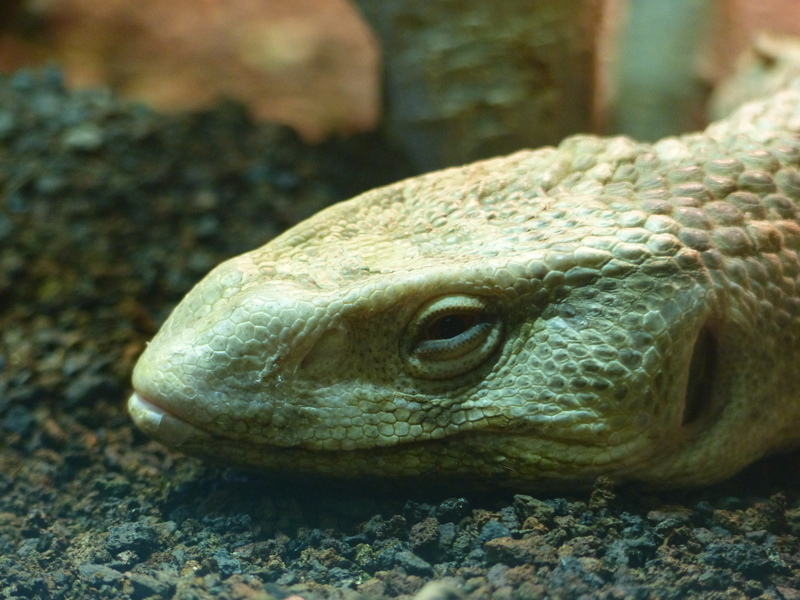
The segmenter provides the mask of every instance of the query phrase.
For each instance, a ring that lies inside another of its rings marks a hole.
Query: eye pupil
[[[434,321],[428,328],[426,336],[428,340],[443,340],[455,338],[463,333],[475,325],[477,320],[475,315],[465,314],[450,314],[442,317]]]

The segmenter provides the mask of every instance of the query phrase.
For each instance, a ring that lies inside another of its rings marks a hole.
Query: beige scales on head
[[[232,463],[289,472],[349,477],[445,477],[520,487],[587,484],[600,475],[664,486],[703,484],[725,478],[766,453],[800,443],[800,288],[800,224],[800,87],[748,105],[703,132],[644,145],[625,138],[571,137],[556,148],[543,148],[421,176],[378,189],[318,213],[261,248],[219,265],[186,296],[145,351],[134,371],[130,411],[138,427],[170,447]]]

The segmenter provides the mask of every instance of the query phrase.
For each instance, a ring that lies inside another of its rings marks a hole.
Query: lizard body
[[[623,137],[573,136],[557,147],[528,151],[408,179],[328,208],[260,248],[219,265],[186,296],[145,351],[135,369],[129,409],[138,426],[161,442],[187,452],[274,470],[351,477],[449,476],[516,486],[587,484],[600,475],[664,486],[703,484],[722,479],[767,453],[800,443],[800,224],[800,91],[796,87],[748,105],[704,131],[645,145]]]

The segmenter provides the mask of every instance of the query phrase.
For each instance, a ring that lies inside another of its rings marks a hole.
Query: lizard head
[[[707,172],[695,166],[668,167],[650,148],[619,137],[607,141],[586,136],[570,139],[559,148],[526,152],[403,181],[329,208],[258,249],[219,265],[186,296],[151,342],[135,368],[129,409],[138,427],[167,445],[190,453],[273,470],[350,477],[422,476],[489,480],[512,485],[587,484],[600,474],[667,485],[699,483],[726,477],[770,446],[752,434],[754,393],[770,394],[773,388],[738,390],[760,365],[756,349],[749,357],[741,350],[751,334],[734,300],[720,299],[713,261],[721,256],[714,243],[713,191],[695,182]]]

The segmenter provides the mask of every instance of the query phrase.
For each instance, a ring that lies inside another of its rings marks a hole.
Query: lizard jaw
[[[130,397],[127,403],[128,410],[134,422],[139,429],[148,435],[168,445],[179,448],[184,443],[189,440],[195,441],[201,437],[209,437],[206,433],[197,427],[177,417],[155,402],[135,391]]]

